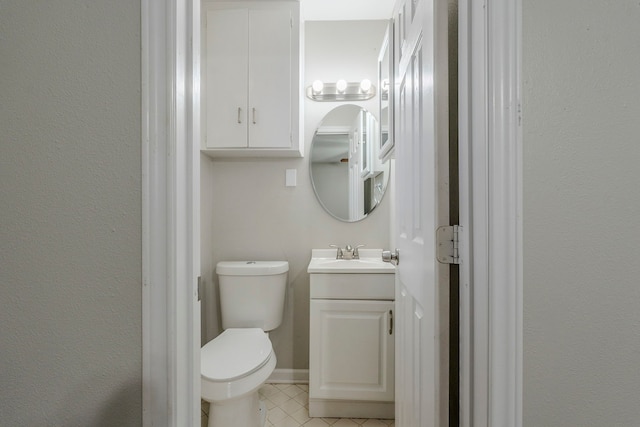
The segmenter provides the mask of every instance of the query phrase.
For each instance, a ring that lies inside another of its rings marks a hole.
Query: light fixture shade
[[[360,84],[360,89],[363,93],[367,93],[371,90],[372,84],[372,82],[368,79],[363,79]]]
[[[320,80],[315,80],[312,85],[312,88],[313,92],[317,94],[322,92],[324,85],[322,81]]]
[[[347,87],[347,82],[343,79],[336,81],[336,87],[337,91],[341,93],[345,91]]]

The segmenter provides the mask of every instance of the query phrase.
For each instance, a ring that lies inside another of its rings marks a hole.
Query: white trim
[[[142,22],[142,110],[143,284],[143,426],[194,426],[200,424],[199,337],[199,305],[196,301],[196,279],[199,268],[199,140],[199,2],[193,0],[161,1],[141,0]]]
[[[303,384],[308,384],[309,380],[309,369],[275,369],[271,375],[267,380],[266,383]]]
[[[459,103],[460,143],[460,185],[461,205],[460,220],[463,227],[462,246],[463,258],[468,260],[461,268],[461,427],[522,426],[522,149],[519,121],[520,92],[521,0],[462,0],[459,5],[460,98]]]

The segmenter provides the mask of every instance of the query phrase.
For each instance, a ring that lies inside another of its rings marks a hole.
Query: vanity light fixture
[[[372,82],[368,79],[363,79],[360,83],[360,91],[363,93],[367,93],[371,90],[372,84]]]
[[[320,80],[315,80],[312,85],[312,91],[314,94],[318,94],[322,93],[324,85],[322,81]]]
[[[320,80],[315,80],[306,90],[306,95],[309,99],[320,102],[327,101],[333,102],[346,101],[363,101],[373,98],[376,94],[376,88],[369,79],[364,79],[360,82],[349,82],[342,79],[334,83],[326,83]]]

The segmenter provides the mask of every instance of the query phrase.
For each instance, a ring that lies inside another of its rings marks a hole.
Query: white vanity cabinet
[[[261,1],[241,2],[204,2],[202,99],[203,113],[203,151],[210,156],[245,157],[277,156],[282,157],[302,157],[303,149],[300,136],[300,21],[299,1]]]
[[[393,325],[395,276],[391,270],[383,273],[348,273],[310,274],[310,345],[309,378],[309,413],[311,417],[394,418],[394,332]]]

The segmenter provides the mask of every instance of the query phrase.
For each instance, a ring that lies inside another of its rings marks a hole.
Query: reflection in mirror
[[[336,218],[348,222],[359,221],[368,216],[380,203],[387,187],[389,176],[390,161],[382,164],[378,157],[380,144],[379,140],[380,136],[379,125],[376,119],[370,112],[356,105],[341,105],[328,113],[319,125],[313,137],[310,154],[310,170],[313,187],[317,198],[326,211]]]
[[[380,114],[380,138],[379,143],[380,149],[379,156],[382,160],[386,160],[391,157],[394,145],[393,124],[393,62],[391,58],[393,57],[393,21],[390,21],[386,30],[378,60],[378,77],[380,88],[379,106]]]

